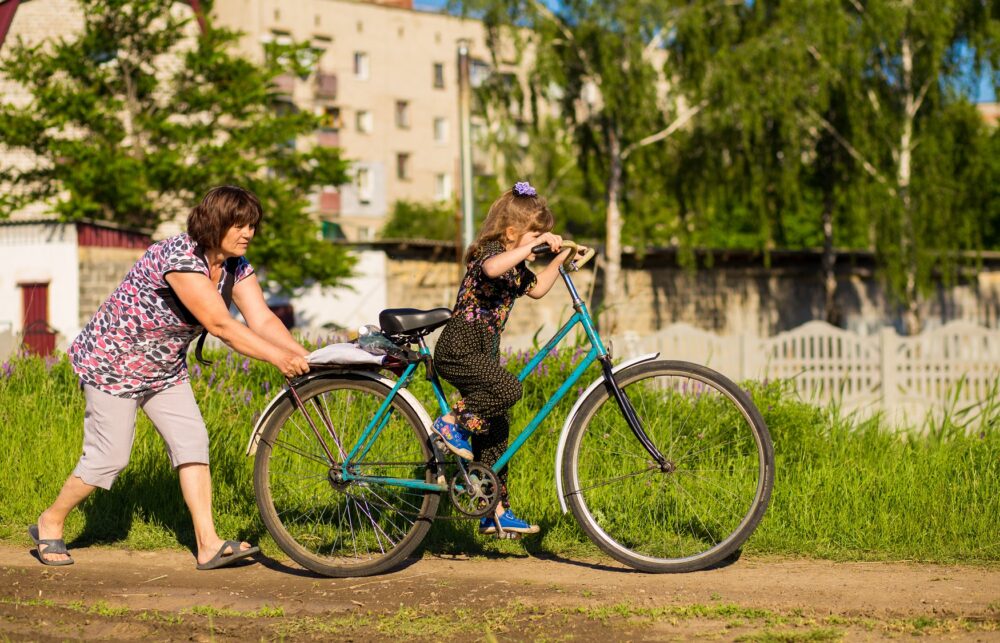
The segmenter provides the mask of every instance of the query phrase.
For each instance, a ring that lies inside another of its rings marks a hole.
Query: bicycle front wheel
[[[286,398],[265,423],[257,449],[253,481],[258,507],[267,529],[282,550],[305,568],[332,577],[364,576],[388,571],[404,560],[420,544],[436,514],[441,494],[373,481],[344,480],[343,474],[434,482],[434,458],[418,414],[403,398],[395,397],[378,438],[347,465],[344,461],[391,390],[383,384],[362,376],[343,374],[314,380],[296,389],[306,412]]]
[[[584,401],[569,431],[563,454],[563,489],[572,512],[589,538],[610,556],[636,569],[651,572],[682,572],[698,570],[718,563],[735,553],[757,527],[769,503],[774,477],[773,448],[766,424],[747,394],[722,375],[700,365],[662,360],[638,364],[616,374],[616,380],[629,399],[649,439],[667,459],[662,465],[656,462],[631,431],[616,402],[605,387],[599,387]]]

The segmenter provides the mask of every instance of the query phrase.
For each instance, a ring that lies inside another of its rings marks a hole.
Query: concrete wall
[[[79,331],[79,272],[76,247],[77,237],[75,226],[53,222],[15,225],[0,225],[0,323],[9,322],[15,335],[22,330],[24,311],[20,283],[48,283],[48,322],[60,335],[56,342],[63,347],[67,338],[72,338]]]
[[[627,261],[624,272],[626,299],[615,335],[631,331],[643,336],[680,321],[697,328],[725,335],[751,334],[766,338],[822,317],[823,293],[817,254],[789,253],[765,268],[758,259],[717,257],[715,266],[694,271],[672,265],[668,258],[647,258],[645,262]],[[453,306],[463,271],[455,261],[453,248],[388,248],[385,269],[385,306],[423,309]],[[877,278],[869,258],[860,255],[839,264],[837,304],[841,312],[840,326],[861,335],[873,335],[886,325],[902,330],[900,311]],[[950,321],[963,320],[988,328],[1000,328],[1000,262],[994,261],[968,283],[950,287],[940,286],[935,294],[927,298],[922,307],[926,329],[937,328]],[[572,312],[565,286],[558,282],[543,300],[521,299],[515,304],[505,334],[505,344],[517,348],[530,346],[535,333],[541,329],[539,339],[547,339]],[[593,313],[602,310],[601,272],[589,267],[573,275],[574,283]],[[359,280],[378,280],[378,275],[359,265]],[[373,323],[378,317],[374,304],[365,313]]]
[[[78,322],[81,328],[89,321],[100,306],[119,284],[135,262],[146,251],[139,249],[88,247],[80,247],[78,251],[79,271],[79,305]]]
[[[380,251],[362,251],[355,254],[358,260],[355,269],[358,275],[346,281],[345,286],[337,289],[322,289],[314,287],[294,300],[297,327],[316,332],[333,329],[354,329],[363,324],[377,324],[379,312],[388,307],[387,298],[387,269],[388,262],[385,253]]]

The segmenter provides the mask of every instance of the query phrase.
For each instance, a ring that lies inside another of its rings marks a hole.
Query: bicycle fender
[[[574,405],[569,412],[562,428],[556,450],[555,477],[558,498],[563,514],[569,511],[566,503],[562,484],[563,450],[567,441],[570,428],[583,403],[594,390],[604,382],[603,376],[593,381],[578,398]],[[660,352],[643,355],[623,362],[611,369],[614,374],[638,364],[659,358]]]
[[[287,386],[273,398],[265,408],[256,422],[246,449],[245,456],[251,456],[255,454],[260,435],[267,420],[282,401],[291,397],[290,391]],[[424,407],[408,389],[402,388],[396,394],[412,407],[419,417],[426,433],[430,436],[432,420]],[[357,370],[353,371],[337,371],[336,376],[347,374],[361,376],[376,381],[391,389],[396,385],[396,381],[383,376],[376,371],[364,370]],[[331,377],[331,372],[319,372],[308,375],[302,379],[302,383],[325,377]]]

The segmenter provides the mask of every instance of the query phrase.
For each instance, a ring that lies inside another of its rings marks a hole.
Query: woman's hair
[[[465,256],[465,262],[471,261],[483,246],[490,242],[503,239],[507,227],[514,227],[521,234],[528,232],[549,232],[554,225],[554,218],[544,198],[535,194],[532,188],[529,193],[522,194],[512,189],[503,193],[491,206],[477,238],[469,247]]]
[[[234,226],[240,227],[249,224],[259,229],[261,219],[263,214],[261,205],[257,197],[250,191],[240,187],[227,185],[213,188],[207,193],[201,202],[191,210],[187,222],[187,230],[190,237],[205,249],[219,248],[223,238],[230,228]]]

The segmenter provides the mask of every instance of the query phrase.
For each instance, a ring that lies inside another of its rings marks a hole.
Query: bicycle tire
[[[580,527],[600,549],[618,561],[641,571],[658,573],[697,571],[729,560],[753,533],[767,510],[774,482],[774,452],[767,425],[747,394],[726,377],[706,367],[681,361],[659,360],[637,364],[614,375],[631,400],[648,436],[675,469],[665,472],[635,438],[607,387],[598,387],[585,399],[571,426],[564,447],[562,480],[565,497]],[[714,417],[715,427],[703,421]]]
[[[282,401],[263,425],[254,463],[254,487],[258,508],[266,528],[280,548],[297,563],[314,572],[331,577],[356,577],[383,573],[396,567],[420,545],[437,513],[441,493],[364,482],[335,482],[333,473],[378,408],[392,390],[384,384],[359,375],[339,374],[313,380],[295,389],[338,461],[331,465],[302,412],[290,397]],[[422,478],[429,483],[437,479],[432,451],[419,415],[402,397],[393,398],[390,418],[378,439],[355,470],[356,474]],[[316,407],[323,407],[328,416],[336,418],[337,441],[332,438]]]

